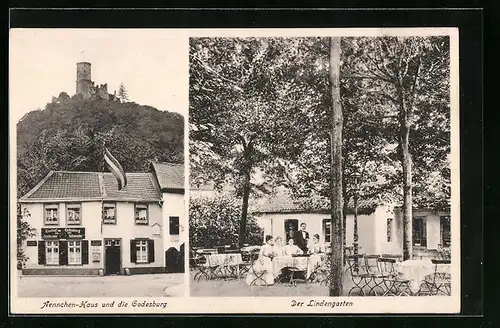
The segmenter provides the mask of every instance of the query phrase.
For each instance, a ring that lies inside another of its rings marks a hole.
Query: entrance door
[[[288,219],[284,221],[285,241],[285,243],[288,243],[288,240],[294,238],[294,234],[297,230],[298,232],[298,220],[296,219]]]
[[[105,239],[105,274],[107,275],[120,274],[121,262],[121,256],[120,239]]]

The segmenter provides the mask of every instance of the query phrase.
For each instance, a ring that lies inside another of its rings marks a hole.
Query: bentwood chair
[[[369,288],[369,284],[372,278],[365,266],[363,259],[364,255],[362,254],[358,254],[354,255],[351,255],[346,258],[347,260],[348,270],[352,281],[354,286],[349,290],[348,295],[349,297],[356,290],[358,290],[360,296],[366,296],[364,289]]]
[[[250,270],[255,278],[251,281],[250,286],[253,286],[259,284],[257,283],[262,283],[263,286],[269,286],[263,277],[266,272],[265,270],[260,271],[260,272],[256,270],[256,265],[259,259],[259,256],[260,252],[251,252],[250,255],[250,262],[251,260]]]
[[[451,296],[451,276],[449,270],[444,270],[444,266],[449,266],[452,262],[449,260],[444,260],[432,259],[431,261],[434,265],[435,268],[433,273],[425,278],[420,287],[419,295],[444,295]]]
[[[292,256],[294,260],[294,265],[291,267],[287,268],[290,274],[290,278],[289,283],[290,286],[296,286],[298,281],[299,282],[307,283],[307,269],[309,266],[310,255],[308,254],[302,254],[300,255],[292,255]],[[298,268],[296,264],[297,258],[303,258],[305,257],[306,259],[306,264],[305,268]]]

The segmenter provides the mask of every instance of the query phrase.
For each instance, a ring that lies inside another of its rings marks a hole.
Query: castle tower
[[[78,62],[77,65],[76,94],[82,94],[84,100],[88,100],[90,98],[91,92],[92,83],[91,78],[91,64],[88,62]]]

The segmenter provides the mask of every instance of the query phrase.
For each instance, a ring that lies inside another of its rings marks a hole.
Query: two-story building
[[[23,274],[77,275],[103,275],[166,272],[166,251],[172,247],[178,248],[186,240],[181,232],[184,220],[183,173],[183,166],[179,165],[172,169],[172,165],[153,162],[151,172],[141,173],[127,173],[127,185],[119,191],[117,181],[111,173],[89,172],[52,171],[37,185],[19,200],[24,218],[36,232],[36,236],[27,240],[24,246],[28,259],[23,270]],[[164,188],[172,185],[176,188]]]

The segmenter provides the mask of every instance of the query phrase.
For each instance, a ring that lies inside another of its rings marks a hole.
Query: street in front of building
[[[184,274],[171,273],[173,274],[151,274],[124,276],[89,276],[85,277],[79,276],[18,276],[18,296],[21,297],[124,297],[180,297],[184,296]]]

